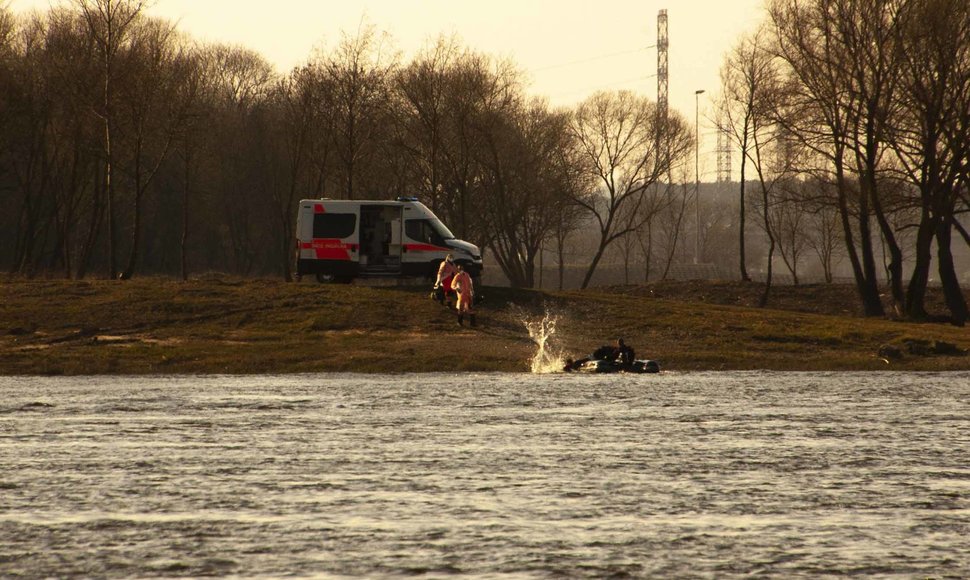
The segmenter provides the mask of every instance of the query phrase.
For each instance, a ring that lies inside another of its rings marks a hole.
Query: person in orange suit
[[[452,255],[448,254],[445,259],[440,264],[434,288],[436,291],[440,291],[438,302],[444,305],[447,300],[450,307],[450,297],[455,294],[451,286],[454,277],[457,271]]]
[[[459,325],[463,325],[464,315],[468,313],[472,327],[476,325],[475,314],[473,310],[474,292],[474,287],[471,277],[461,264],[456,264],[457,271],[451,283],[451,288],[457,292],[458,300],[457,305]]]

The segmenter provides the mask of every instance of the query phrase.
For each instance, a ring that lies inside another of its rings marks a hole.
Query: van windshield
[[[413,240],[438,245],[443,245],[444,240],[453,239],[455,237],[442,222],[436,219],[412,219],[405,222],[405,233],[407,237]]]
[[[437,219],[429,220],[433,229],[434,229],[436,233],[444,239],[454,239],[455,237],[453,233],[440,221]]]

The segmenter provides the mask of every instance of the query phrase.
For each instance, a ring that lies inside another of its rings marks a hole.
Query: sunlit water
[[[493,578],[606,577],[821,577],[837,575],[913,578],[970,577],[970,374],[885,374],[667,373],[659,375],[531,375],[517,374],[358,376],[336,375],[140,378],[0,378],[0,577],[286,576],[361,577],[462,575]]]

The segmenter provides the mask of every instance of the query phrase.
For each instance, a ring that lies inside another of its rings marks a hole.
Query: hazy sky
[[[656,98],[656,45],[658,11],[667,8],[669,23],[669,105],[693,121],[696,89],[708,91],[700,97],[700,113],[703,118],[719,85],[719,70],[724,54],[742,33],[761,22],[763,0],[262,0],[156,0],[149,13],[179,22],[179,29],[201,40],[239,44],[256,50],[283,72],[307,60],[314,48],[331,48],[339,42],[342,31],[354,35],[363,21],[386,33],[406,59],[441,34],[458,36],[470,49],[514,60],[531,81],[530,92],[548,97],[552,105],[570,105],[598,90],[629,89]],[[16,12],[65,4],[69,0],[9,0],[9,6]],[[710,152],[714,148],[711,125],[702,118],[700,131],[705,135],[703,148]],[[712,160],[703,162],[702,179],[714,171]]]

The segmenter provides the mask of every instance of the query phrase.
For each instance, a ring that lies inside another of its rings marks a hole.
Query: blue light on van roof
[[[418,197],[414,196],[398,196],[395,201],[402,202],[416,202],[418,201]]]

